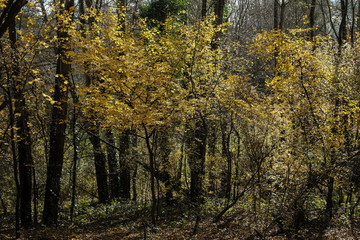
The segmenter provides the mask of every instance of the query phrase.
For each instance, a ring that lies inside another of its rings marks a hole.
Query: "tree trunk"
[[[223,22],[225,6],[225,0],[216,0],[215,5],[215,10],[214,8],[215,14],[215,25],[216,27],[221,25]],[[211,46],[212,44],[212,49],[214,50],[218,48],[221,36],[221,31],[217,31],[214,35],[214,39],[212,41]]]
[[[131,180],[129,164],[128,159],[129,155],[130,141],[130,130],[126,131],[120,135],[119,140],[119,150],[120,170],[120,197],[126,199],[130,199],[130,193],[131,189],[130,186]]]
[[[76,110],[74,105],[73,110],[72,123],[71,123],[73,139],[72,138],[73,152],[73,158],[72,177],[72,194],[71,198],[70,215],[70,220],[73,221],[74,211],[75,207],[76,195],[77,172],[78,156],[78,134],[76,130]],[[77,99],[73,101],[78,103],[77,98],[75,98],[75,94],[73,94],[73,99],[75,99]],[[74,93],[74,91],[71,92]]]
[[[61,20],[57,19],[57,36],[58,40],[57,51],[57,62],[55,82],[53,99],[55,103],[52,108],[52,118],[50,126],[50,142],[49,161],[47,165],[47,174],[44,205],[43,218],[43,223],[48,226],[50,225],[57,224],[60,193],[60,187],[63,163],[65,134],[67,118],[68,85],[70,76],[71,68],[70,60],[66,53],[70,45],[70,37],[67,30],[67,24]],[[70,10],[74,4],[73,0],[63,1],[60,2],[60,7],[59,14],[65,14],[65,12]]]
[[[133,194],[132,199],[133,201],[137,201],[137,192],[136,183],[138,168],[138,166],[135,162],[134,171],[133,169],[132,184],[132,190]]]
[[[206,15],[207,11],[207,0],[202,0],[201,16],[202,20],[203,20],[205,19],[207,14]]]
[[[16,238],[20,238],[20,216],[19,212],[20,198],[20,186],[18,174],[18,166],[17,155],[15,138],[15,134],[14,130],[15,126],[15,115],[13,107],[13,104],[11,104],[13,98],[12,95],[12,91],[9,86],[8,91],[8,93],[7,91],[9,102],[10,100],[9,108],[9,112],[10,132],[11,146],[13,162],[13,166],[14,178],[16,190],[16,194],[15,213],[15,236]],[[9,85],[10,87],[10,83],[9,81]]]
[[[193,120],[192,119],[193,124],[188,124],[187,134],[188,138],[187,140],[188,152],[188,159],[190,171],[190,180],[191,178],[190,187],[190,197],[193,201],[202,200],[203,180],[205,170],[204,167],[206,151],[207,127],[204,121],[197,113]]]
[[[348,13],[348,0],[340,0],[341,6],[341,21],[340,23],[338,36],[338,41],[339,49],[341,48],[346,40],[347,36],[347,25],[346,27],[347,22],[346,21]]]
[[[226,197],[230,201],[231,189],[232,159],[229,150],[230,132],[228,132],[228,125],[225,119],[223,119],[221,125],[222,146],[222,157],[227,160],[226,161],[227,165],[226,166],[222,172],[223,179],[222,180],[222,192],[223,197]]]
[[[215,173],[216,169],[214,166],[215,162],[216,144],[216,130],[215,123],[214,123],[209,127],[208,142],[208,156],[209,154],[208,165],[209,167],[207,171],[208,171],[209,177],[209,187],[208,191],[211,192],[215,192]]]
[[[173,187],[174,187],[172,183],[171,178],[169,171],[170,167],[169,156],[171,152],[171,150],[169,140],[169,133],[167,132],[158,132],[158,137],[159,153],[158,153],[163,169],[161,172],[163,176],[162,176],[165,187],[165,200],[167,204],[170,204],[171,200],[173,197],[173,192],[172,194]]]
[[[107,150],[107,156],[109,171],[109,177],[110,195],[110,199],[113,199],[121,197],[120,196],[121,189],[120,188],[120,183],[118,167],[116,155],[116,151],[111,145],[116,146],[115,145],[115,143],[113,134],[110,129],[107,129],[106,132],[107,141],[112,145],[107,144],[106,146]]]
[[[133,131],[132,136],[133,134],[132,138],[131,143],[132,141],[132,157],[134,165],[132,180],[132,190],[133,194],[132,199],[133,201],[137,201],[137,188],[136,183],[138,168],[137,160],[136,158],[138,157],[137,148],[138,144],[137,140],[136,131]]]
[[[333,177],[329,177],[328,181],[327,185],[328,184],[327,188],[328,188],[326,200],[326,217],[328,222],[330,222],[333,216],[333,195],[334,179]]]
[[[278,14],[279,7],[280,3],[279,5],[279,0],[274,0],[273,12],[274,16],[272,17],[274,17],[273,28],[274,30],[278,30],[279,28],[279,12]]]
[[[152,202],[151,213],[151,217],[153,225],[157,224],[156,223],[156,201],[155,182],[155,156],[153,151],[153,147],[150,142],[150,140],[152,133],[149,133],[147,128],[145,124],[143,124],[143,128],[145,133],[145,139],[146,145],[148,152],[149,159],[150,175],[150,182]]]
[[[27,228],[32,224],[32,210],[31,206],[32,198],[32,169],[33,163],[31,151],[31,141],[30,130],[27,124],[28,122],[28,113],[26,107],[25,100],[21,93],[16,97],[15,110],[15,116],[18,115],[16,119],[17,135],[18,139],[17,143],[18,149],[19,169],[20,185],[20,212],[21,226]]]
[[[310,40],[313,41],[315,34],[315,12],[316,0],[311,0],[310,7],[309,19],[310,35]]]
[[[99,135],[99,127],[93,125],[89,127],[89,132],[90,130],[91,134],[89,134],[89,138],[92,144],[93,148],[94,157],[95,169],[97,185],[98,190],[99,200],[102,204],[108,201],[109,197],[108,192],[107,179],[106,162],[106,158],[104,153],[102,149],[101,143]]]
[[[284,29],[283,28],[284,23],[285,15],[286,4],[284,0],[282,0],[280,7],[280,16],[278,28],[280,30]]]
[[[14,75],[12,87],[14,92],[15,108],[14,112],[15,120],[17,141],[17,159],[19,168],[20,190],[19,188],[20,204],[20,218],[22,227],[27,228],[32,224],[32,210],[31,206],[32,194],[32,168],[33,164],[31,146],[31,136],[30,129],[28,126],[28,121],[29,115],[23,93],[23,87],[22,78],[18,80],[20,73],[19,66],[15,64],[21,64],[15,59],[14,70],[13,68]],[[12,22],[9,28],[9,36],[12,48],[16,51],[16,41],[17,43],[16,35],[15,22]]]

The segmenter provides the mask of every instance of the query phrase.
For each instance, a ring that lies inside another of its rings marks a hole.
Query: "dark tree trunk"
[[[274,0],[273,12],[274,16],[272,17],[274,17],[273,28],[274,30],[278,30],[279,28],[279,11],[278,13],[279,9],[279,0]]]
[[[188,124],[187,128],[187,132],[188,140],[187,138],[188,154],[188,159],[190,171],[190,180],[191,178],[190,187],[190,198],[194,201],[201,200],[202,198],[203,183],[203,179],[205,171],[204,164],[205,166],[206,145],[207,133],[207,127],[205,122],[198,113],[193,120],[193,124]]]
[[[43,223],[46,225],[52,225],[57,223],[58,215],[58,206],[60,195],[60,182],[62,171],[64,151],[65,132],[66,128],[68,90],[66,82],[69,82],[69,78],[71,70],[68,57],[66,56],[66,52],[69,45],[69,37],[65,24],[58,20],[58,29],[57,34],[58,38],[57,57],[58,55],[53,100],[56,101],[52,109],[52,118],[50,128],[50,145],[49,160],[47,168],[47,175],[44,206],[43,217]],[[66,4],[60,8],[60,14],[64,14],[65,11],[70,9],[73,5],[73,1],[61,2]]]
[[[329,177],[328,179],[327,188],[326,206],[326,217],[328,222],[330,222],[333,216],[333,195],[334,179],[333,177]]]
[[[222,153],[222,157],[227,160],[226,161],[227,165],[226,166],[222,172],[222,178],[223,176],[222,183],[222,196],[228,198],[226,199],[230,200],[231,190],[232,167],[232,159],[230,155],[230,149],[229,151],[230,143],[229,145],[230,139],[231,130],[232,129],[228,130],[228,124],[225,119],[223,119],[221,125]]]
[[[107,150],[107,156],[109,171],[109,177],[110,195],[110,199],[119,198],[121,190],[120,189],[120,183],[118,167],[116,155],[116,149],[114,149],[115,143],[113,134],[110,129],[106,129],[106,134],[107,140],[111,145],[107,144],[106,146]]]
[[[316,0],[311,0],[310,5],[309,21],[310,33],[310,39],[312,42],[315,35],[315,12]]]
[[[132,157],[134,165],[132,166],[134,166],[132,178],[132,191],[133,193],[132,200],[136,201],[137,199],[137,188],[136,183],[138,168],[137,160],[136,158],[138,157],[137,148],[138,145],[136,133],[134,130],[132,133],[132,141],[131,139],[132,145]]]
[[[73,112],[71,125],[73,138],[72,140],[73,150],[73,157],[72,176],[72,194],[71,198],[70,215],[70,220],[73,221],[74,211],[75,207],[76,195],[77,172],[78,158],[78,134],[76,130],[76,115],[77,117],[75,106],[73,108]],[[73,87],[72,89],[73,101],[77,103],[77,98],[75,95]]]
[[[341,48],[346,40],[347,36],[347,25],[346,27],[347,22],[346,21],[348,13],[348,0],[340,0],[341,8],[341,20],[339,28],[338,39],[339,50]]]
[[[57,51],[57,65],[53,99],[55,103],[52,108],[52,118],[50,126],[50,142],[49,161],[47,165],[47,174],[44,205],[43,216],[43,223],[48,226],[50,225],[57,224],[60,193],[60,181],[62,173],[64,150],[65,134],[67,118],[68,85],[70,76],[71,68],[70,60],[66,54],[66,52],[70,45],[70,37],[67,30],[67,24],[58,19],[57,22],[57,36],[58,40]],[[73,0],[66,1],[62,0],[60,6],[59,14],[65,14],[65,12],[70,10],[74,4]]]
[[[284,29],[283,28],[285,18],[285,14],[286,4],[284,1],[285,0],[282,0],[280,7],[280,16],[278,28],[280,30]]]
[[[215,162],[216,144],[216,130],[215,123],[214,123],[209,127],[208,142],[208,152],[209,156],[208,165],[209,167],[207,171],[208,171],[209,177],[209,192],[215,192],[215,171],[216,169],[214,167]]]
[[[145,138],[146,146],[148,151],[150,172],[150,183],[152,202],[151,213],[151,217],[153,225],[157,224],[156,223],[156,201],[155,182],[155,156],[153,151],[153,147],[150,141],[150,139],[153,133],[154,133],[154,129],[153,131],[149,133],[147,128],[145,124],[143,124],[143,128],[145,133]]]
[[[136,162],[133,170],[132,183],[132,190],[133,194],[132,199],[133,201],[137,201],[137,192],[136,183],[138,168],[138,164],[137,166]]]
[[[93,148],[94,157],[95,169],[97,185],[98,190],[99,200],[102,204],[103,203],[107,202],[109,198],[108,191],[107,179],[106,162],[106,158],[104,153],[102,149],[101,142],[99,135],[99,129],[98,127],[93,125],[94,126],[89,127],[89,132],[91,132],[91,134],[89,134],[89,138],[92,144]]]
[[[15,124],[15,115],[13,107],[13,104],[9,104],[9,115],[10,131],[11,147],[13,162],[13,168],[14,178],[16,189],[16,193],[15,214],[15,236],[16,238],[20,238],[20,216],[19,212],[20,198],[20,186],[18,174],[18,160],[16,148],[15,135],[15,130],[14,132]],[[9,101],[11,103],[13,99],[12,92],[9,86],[7,92]],[[8,87],[9,85],[10,87],[10,82],[8,82]]]
[[[129,156],[130,140],[130,130],[126,131],[120,135],[119,140],[119,151],[120,171],[120,197],[126,199],[130,199],[130,192],[131,190],[130,185],[131,181],[129,164],[128,160]]]
[[[173,192],[172,194],[173,187],[174,187],[172,183],[170,174],[168,170],[170,169],[169,154],[170,156],[171,151],[169,139],[169,133],[167,132],[158,132],[159,158],[163,167],[162,174],[163,181],[165,186],[165,200],[168,205],[170,203],[172,198],[173,198]]]
[[[215,26],[220,26],[223,22],[225,6],[225,0],[216,0],[215,5],[215,10],[214,8],[215,14]],[[212,44],[212,49],[214,50],[218,48],[221,36],[221,32],[220,31],[216,31],[214,35],[214,39],[212,41],[211,46]]]
[[[217,26],[223,23],[224,14],[225,6],[225,0],[216,0],[215,5],[215,23]]]
[[[20,204],[20,218],[22,227],[27,228],[32,224],[32,210],[31,206],[32,194],[32,165],[31,136],[30,130],[28,124],[28,120],[29,114],[27,109],[22,86],[25,84],[16,78],[20,76],[19,66],[15,64],[19,64],[17,57],[15,56],[14,63],[14,70],[13,68],[14,76],[12,88],[14,92],[15,108],[14,112],[17,138],[17,159],[19,168],[20,190],[19,188]],[[12,48],[16,51],[16,35],[15,22],[12,22],[9,28],[9,38],[11,41]]]
[[[206,18],[207,12],[207,0],[202,0],[202,4],[201,13],[202,20],[204,20]]]
[[[28,112],[26,108],[25,100],[22,94],[16,94],[15,112],[15,116],[18,115],[16,119],[17,134],[18,138],[17,144],[18,148],[19,169],[20,185],[20,212],[21,226],[27,228],[32,224],[32,210],[31,206],[32,198],[32,169],[33,163],[31,151],[31,141],[30,130],[28,126]]]

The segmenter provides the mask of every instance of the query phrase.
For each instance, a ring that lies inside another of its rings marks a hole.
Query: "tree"
[[[61,181],[64,153],[65,133],[67,122],[67,114],[69,81],[71,70],[70,57],[66,54],[70,46],[70,39],[69,30],[72,17],[72,13],[74,4],[74,0],[61,0],[58,7],[57,24],[57,35],[58,41],[56,50],[57,54],[57,63],[54,90],[54,94],[52,98],[54,102],[52,109],[52,117],[50,125],[50,144],[49,161],[47,165],[47,175],[45,196],[43,216],[43,223],[48,226],[57,224],[59,204]]]

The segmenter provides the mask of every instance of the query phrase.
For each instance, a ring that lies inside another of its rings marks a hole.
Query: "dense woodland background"
[[[49,239],[229,239],[359,239],[360,189],[360,108],[360,46],[358,40],[360,28],[360,0],[159,0],[155,1],[129,0],[66,0],[52,1],[0,0],[0,238]]]

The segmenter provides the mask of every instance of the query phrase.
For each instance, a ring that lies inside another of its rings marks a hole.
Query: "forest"
[[[63,0],[0,0],[0,239],[307,239],[360,239],[360,0]]]

